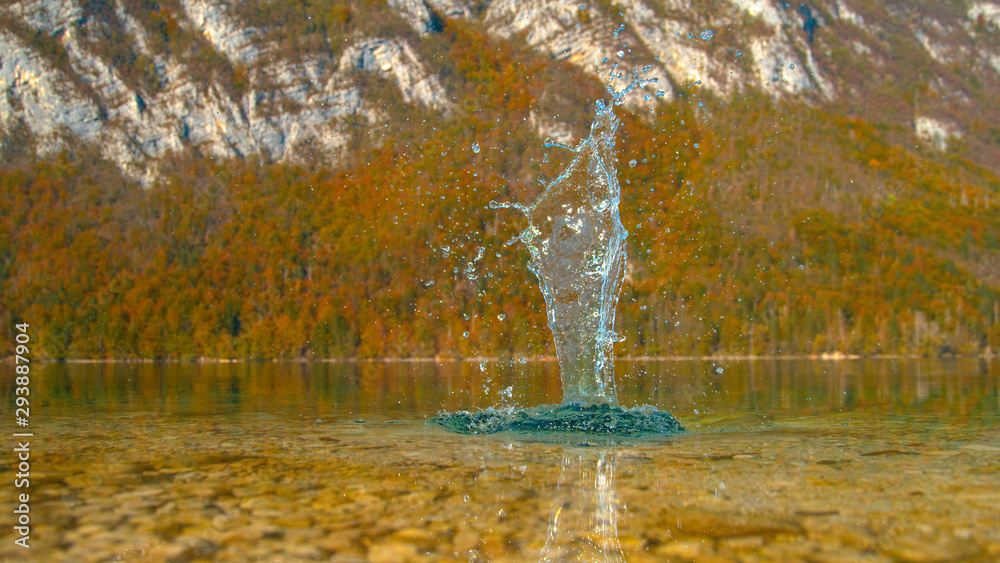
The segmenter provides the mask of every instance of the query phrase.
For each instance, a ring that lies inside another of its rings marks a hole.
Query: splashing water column
[[[533,205],[491,202],[489,208],[516,208],[528,218],[529,226],[516,238],[526,244],[531,256],[528,266],[535,273],[546,304],[549,326],[553,334],[563,388],[561,405],[509,411],[490,408],[475,412],[443,413],[431,421],[456,432],[473,433],[553,431],[619,435],[672,435],[684,430],[675,417],[647,405],[628,409],[619,408],[613,362],[613,343],[619,340],[614,331],[615,311],[623,280],[627,233],[619,217],[620,190],[614,165],[616,132],[620,124],[612,108],[623,103],[629,91],[657,80],[643,80],[633,76],[631,83],[618,92],[609,86],[611,105],[599,100],[589,136],[575,148],[563,147],[576,153],[566,170],[545,189]]]
[[[614,162],[615,133],[619,125],[612,108],[599,100],[589,137],[573,150],[576,156],[563,174],[549,185],[536,202],[529,207],[518,206],[529,219],[529,227],[519,235],[531,253],[530,268],[536,275],[547,306],[549,326],[553,333],[563,386],[563,405],[618,405],[612,351],[613,343],[618,339],[614,332],[615,309],[622,284],[627,232],[621,222],[618,209],[620,194]]]

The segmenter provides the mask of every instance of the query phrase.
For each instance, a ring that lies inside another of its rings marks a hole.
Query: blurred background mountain
[[[391,0],[373,1],[33,0],[0,5],[0,352],[11,353],[14,322],[31,323],[41,356],[52,358],[284,358],[551,355],[543,303],[520,246],[504,246],[525,224],[516,213],[485,208],[491,199],[527,203],[567,164],[572,152],[543,141],[573,145],[586,137],[596,98],[605,97],[613,66],[659,78],[620,108],[619,163],[623,221],[630,233],[627,275],[616,326],[626,339],[616,350],[625,355],[782,354],[980,354],[1000,349],[1000,3],[833,0],[786,3],[766,0],[526,1]]]

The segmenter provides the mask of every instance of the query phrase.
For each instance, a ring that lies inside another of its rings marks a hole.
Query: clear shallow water
[[[676,414],[689,431],[677,437],[638,439],[526,434],[456,435],[425,422],[440,411],[559,402],[561,394],[556,363],[507,363],[51,365],[36,367],[32,384],[32,547],[29,560],[434,561],[711,561],[997,561],[1000,553],[1000,360],[882,361],[618,362],[621,405],[649,404]],[[0,557],[25,560],[6,527]],[[13,458],[3,456],[0,482],[13,483]],[[12,515],[14,488],[9,484],[0,511]],[[13,397],[12,375],[7,368],[1,385]],[[14,417],[9,400],[1,416]]]

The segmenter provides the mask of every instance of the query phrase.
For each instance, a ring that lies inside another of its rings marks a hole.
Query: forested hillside
[[[53,153],[39,149],[39,135],[25,124],[6,133],[0,170],[0,355],[12,354],[14,323],[30,323],[37,356],[48,358],[339,358],[525,356],[553,354],[542,299],[521,244],[507,244],[526,224],[518,212],[488,209],[490,200],[529,203],[570,160],[570,150],[544,147],[539,120],[551,119],[566,138],[585,138],[596,99],[608,96],[600,79],[522,39],[495,36],[468,19],[439,17],[433,34],[410,37],[429,74],[438,77],[448,108],[409,101],[387,81],[359,70],[352,77],[381,120],[344,122],[345,143],[335,159],[308,142],[297,144],[293,159],[244,154],[220,155],[192,143],[158,156],[155,179],[133,174],[90,143],[69,143]],[[1000,350],[1000,169],[995,161],[1000,135],[986,120],[955,137],[919,138],[910,118],[896,119],[900,107],[941,93],[917,81],[882,89],[867,102],[851,96],[823,100],[775,96],[752,85],[724,92],[669,81],[667,100],[617,109],[623,125],[618,142],[622,221],[629,232],[627,272],[615,326],[626,339],[615,348],[622,355],[793,354],[982,354]],[[350,25],[357,15],[347,4],[307,33],[282,35],[279,26],[267,32],[268,41],[300,45],[290,58],[329,47],[330,28]],[[195,39],[165,32],[166,49]],[[233,91],[241,90],[240,67],[228,66]],[[262,30],[272,17],[251,14]]]

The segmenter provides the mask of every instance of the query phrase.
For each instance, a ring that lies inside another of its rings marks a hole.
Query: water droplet
[[[630,167],[634,167],[637,165],[637,161],[635,159],[631,159],[628,163]]]
[[[619,50],[616,54],[621,58],[624,58],[625,54],[623,50]]]
[[[480,151],[481,150],[479,145],[478,142],[474,142],[471,147],[474,153],[478,154]]]
[[[463,498],[464,502],[469,502],[470,498],[470,496],[469,495],[465,495]]]
[[[501,321],[503,321],[506,317],[506,315],[504,314],[500,314],[496,317]]]
[[[709,30],[702,31],[701,36],[700,36],[702,40],[709,40],[714,36],[713,32]]]
[[[463,337],[468,338],[470,334],[468,331],[464,331],[466,332],[463,332]]]
[[[656,92],[656,96],[661,98],[665,96],[665,92],[663,90],[659,90]]]
[[[698,147],[699,149],[699,145],[698,143],[694,143],[693,147],[697,149]]]
[[[700,414],[698,409],[694,409],[694,414],[696,415]]]
[[[424,283],[425,288],[426,287],[429,287],[435,284],[436,282],[435,280],[431,280],[429,281]]]
[[[716,371],[717,374],[722,374],[724,370],[720,367],[717,367],[715,371]]]
[[[792,69],[796,68],[794,63],[790,63],[792,64],[789,64],[789,68]]]

